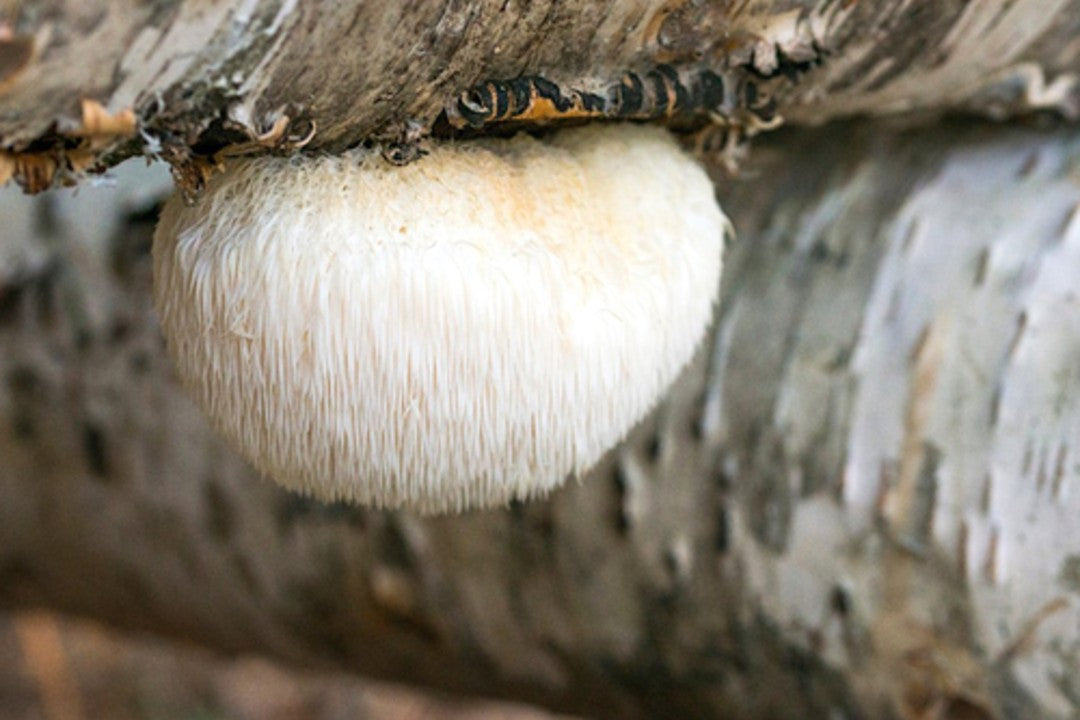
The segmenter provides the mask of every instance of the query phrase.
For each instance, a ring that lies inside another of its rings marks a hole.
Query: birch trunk
[[[870,124],[781,133],[760,143],[738,179],[719,182],[720,197],[740,233],[729,254],[715,331],[664,404],[587,478],[543,501],[495,512],[428,520],[304,502],[258,479],[214,437],[174,381],[150,312],[146,179],[37,199],[5,194],[6,214],[29,223],[8,245],[0,338],[0,459],[0,600],[9,605],[37,603],[194,639],[225,650],[251,650],[469,693],[502,695],[599,716],[916,717],[1069,717],[1080,708],[1080,552],[1077,438],[1080,335],[1074,279],[1080,271],[1080,143],[1074,134],[952,125],[898,133]],[[108,192],[115,214],[88,215]]]
[[[133,154],[159,155],[173,163],[180,177],[196,185],[197,161],[223,150],[252,152],[294,148],[335,151],[365,140],[413,142],[439,129],[440,118],[472,85],[538,74],[568,89],[603,94],[627,72],[645,73],[663,62],[687,73],[706,69],[755,82],[762,97],[775,96],[780,116],[795,122],[814,122],[854,114],[920,114],[962,110],[1005,116],[1046,111],[1072,118],[1080,116],[1080,54],[1075,39],[1080,29],[1080,0],[883,0],[876,2],[832,0],[626,0],[598,3],[588,0],[495,1],[419,0],[407,3],[323,0],[131,2],[127,0],[17,0],[0,5],[0,150],[0,178],[13,176],[31,191],[78,181],[86,171],[104,169]]]

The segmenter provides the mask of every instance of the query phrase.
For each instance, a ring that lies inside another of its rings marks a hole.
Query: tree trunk
[[[1080,56],[1074,39],[1080,29],[1080,0],[882,0],[874,3],[845,0],[621,0],[599,4],[590,0],[495,1],[418,0],[408,3],[320,0],[125,3],[121,0],[40,0],[0,15],[0,149],[0,179],[13,175],[30,191],[78,180],[85,169],[104,169],[133,154],[160,155],[174,164],[181,179],[198,188],[196,160],[223,150],[250,152],[297,147],[334,151],[368,139],[410,143],[431,133],[447,132],[443,121],[465,91],[481,82],[542,75],[569,95],[575,90],[605,97],[627,71],[647,76],[659,63],[673,66],[689,87],[699,72],[717,72],[731,83],[754,83],[754,101],[742,94],[716,106],[682,102],[652,109],[657,119],[674,122],[692,117],[745,125],[744,106],[775,95],[779,116],[812,123],[851,114],[972,110],[1002,116],[1048,109],[1072,118],[1080,116]],[[621,117],[609,101],[601,116]]]
[[[148,245],[155,200],[168,184],[154,168],[117,170],[119,188],[80,187],[78,195],[0,195],[7,226],[0,249],[0,604],[35,603],[190,638],[224,650],[249,650],[462,692],[505,696],[603,717],[1071,717],[1080,707],[1080,532],[1075,529],[1080,328],[1072,279],[1080,272],[1080,143],[1072,130],[1007,129],[954,122],[905,131],[880,120],[762,135],[734,179],[714,167],[719,196],[739,235],[728,256],[715,329],[666,402],[589,476],[550,498],[501,511],[434,519],[310,503],[260,480],[214,436],[175,382],[150,310]],[[187,181],[200,158],[296,146],[334,151],[365,138],[412,142],[437,129],[462,92],[479,81],[540,73],[566,89],[599,88],[664,61],[690,73],[710,68],[774,93],[788,121],[811,123],[854,113],[972,110],[1003,115],[1050,109],[1069,118],[1077,113],[1079,2],[638,2],[337,4],[312,2],[100,4],[55,0],[24,8],[3,39],[0,126],[10,172],[32,190],[148,150],[170,158]]]
[[[715,332],[664,405],[590,476],[544,501],[459,517],[427,519],[309,503],[258,479],[216,439],[174,382],[149,309],[148,227],[128,200],[128,222],[95,219],[98,238],[76,237],[104,190],[85,187],[76,198],[4,199],[37,220],[36,238],[4,294],[0,455],[0,594],[7,605],[38,602],[136,627],[179,634],[228,650],[253,650],[466,692],[501,695],[604,716],[857,716],[927,717],[961,707],[1003,717],[1065,717],[1076,711],[1080,607],[1075,517],[1078,325],[1072,279],[1080,269],[1080,145],[1071,134],[949,126],[898,133],[870,124],[781,133],[760,143],[739,179],[719,183],[720,197],[740,233],[728,261]]]

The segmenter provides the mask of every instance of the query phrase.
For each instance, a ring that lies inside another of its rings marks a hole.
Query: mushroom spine
[[[649,126],[612,125],[560,131],[540,140],[530,136],[442,144],[411,165],[394,167],[369,150],[333,157],[265,157],[232,161],[190,208],[175,196],[166,204],[153,240],[154,298],[167,346],[182,382],[216,427],[256,468],[286,487],[325,499],[436,512],[491,506],[544,493],[596,463],[652,406],[690,358],[708,326],[718,290],[726,219],[717,205],[709,178],[664,129]]]

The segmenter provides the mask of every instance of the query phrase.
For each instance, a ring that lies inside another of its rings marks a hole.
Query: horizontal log
[[[1079,58],[1073,41],[1080,29],[1080,0],[838,2],[834,0],[762,0],[697,2],[629,0],[599,4],[585,0],[384,3],[307,0],[130,3],[117,0],[41,0],[0,21],[0,180],[13,177],[31,192],[77,181],[87,172],[104,169],[135,153],[170,160],[188,184],[197,188],[208,158],[222,151],[251,153],[297,149],[338,151],[366,140],[411,148],[432,132],[446,132],[469,89],[485,94],[486,82],[538,77],[568,100],[552,104],[541,92],[518,127],[628,115],[618,89],[628,73],[646,79],[645,92],[660,101],[636,117],[683,123],[676,88],[664,79],[668,71],[683,77],[688,98],[703,71],[728,79],[725,99],[690,108],[698,126],[706,121],[751,132],[779,121],[810,123],[856,114],[976,111],[997,117],[1046,111],[1074,119],[1080,112]],[[742,111],[756,102],[769,106],[763,123]],[[730,89],[753,83],[752,98]]]
[[[1080,269],[1079,146],[1072,134],[952,125],[899,133],[870,124],[777,133],[762,139],[737,179],[718,179],[719,195],[739,234],[727,260],[715,330],[666,402],[591,474],[544,501],[458,517],[428,519],[305,502],[254,476],[213,434],[177,385],[149,309],[149,178],[141,173],[116,189],[82,188],[76,197],[2,195],[5,218],[37,217],[6,247],[0,312],[0,604],[40,604],[187,638],[228,651],[251,651],[462,692],[512,697],[600,717],[855,717],[1065,717],[1077,711],[1080,632],[1077,509],[1078,347],[1075,282]]]

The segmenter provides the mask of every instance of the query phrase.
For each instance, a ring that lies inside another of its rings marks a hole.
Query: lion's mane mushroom
[[[155,300],[167,345],[183,383],[220,432],[257,468],[286,487],[327,499],[436,512],[495,505],[549,491],[570,474],[588,469],[650,409],[694,352],[709,322],[718,287],[725,221],[705,173],[662,128],[623,125],[568,130],[540,140],[527,136],[437,146],[429,155],[405,167],[391,166],[371,151],[336,157],[266,157],[231,162],[191,208],[175,197],[165,206],[153,243]]]

